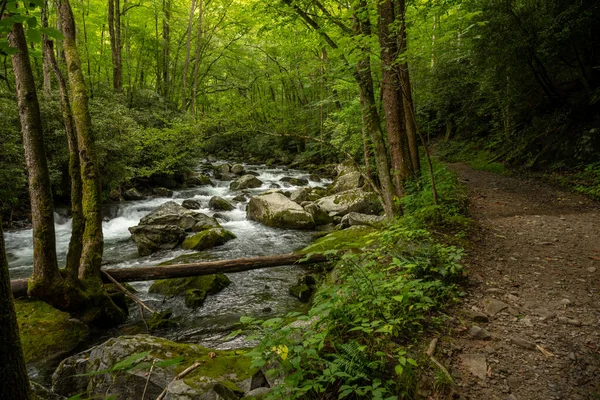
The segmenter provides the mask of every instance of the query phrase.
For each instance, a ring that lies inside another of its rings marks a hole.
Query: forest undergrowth
[[[260,338],[260,345],[248,354],[253,357],[253,366],[263,368],[270,379],[278,384],[268,398],[310,398],[387,399],[412,398],[418,388],[421,375],[430,370],[434,387],[444,391],[453,379],[432,362],[423,350],[425,336],[441,332],[448,317],[446,311],[462,297],[461,282],[466,274],[461,262],[463,250],[460,244],[470,226],[470,220],[465,214],[465,195],[455,176],[439,164],[434,167],[438,184],[439,204],[434,206],[430,184],[424,183],[422,188],[413,188],[402,201],[404,215],[383,228],[364,237],[362,249],[349,251],[331,250],[324,252],[339,257],[314,297],[313,306],[307,314],[290,313],[283,317],[261,320],[246,317],[240,318],[245,330],[252,332],[250,339]]]

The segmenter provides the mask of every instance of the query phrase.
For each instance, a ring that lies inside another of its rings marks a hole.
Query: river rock
[[[319,207],[333,216],[343,216],[351,212],[366,214],[379,214],[382,210],[376,194],[370,192],[366,192],[360,189],[351,190],[324,197],[316,201],[316,203]]]
[[[199,232],[185,239],[182,244],[183,249],[200,251],[217,246],[225,244],[227,241],[237,238],[232,232],[219,227],[220,228],[213,228]]]
[[[126,200],[133,201],[138,200],[142,200],[146,197],[135,188],[131,188],[123,192],[123,198]]]
[[[225,163],[215,167],[215,172],[222,174],[226,174],[231,172],[231,167],[229,164]]]
[[[202,174],[194,174],[192,175],[187,177],[185,182],[187,186],[198,186],[213,185],[213,184],[209,176]]]
[[[279,191],[270,191],[265,193],[252,197],[248,203],[247,212],[248,219],[260,222],[268,226],[285,228],[300,229],[312,229],[316,225],[312,215],[306,211],[297,203],[292,201]]]
[[[333,193],[338,193],[362,187],[364,184],[364,179],[361,173],[357,170],[353,170],[337,177],[334,182],[331,191]]]
[[[30,381],[31,396],[31,400],[65,400],[66,398],[57,394],[52,392],[47,388],[33,381]]]
[[[139,226],[130,227],[129,230],[137,246],[139,255],[142,256],[146,256],[161,250],[171,250],[178,246],[185,238],[185,230],[178,226],[174,225],[137,225]]]
[[[112,397],[122,400],[139,400],[144,390],[148,399],[156,399],[166,387],[168,391],[165,400],[185,400],[200,399],[205,400],[228,399],[239,399],[249,385],[250,380],[256,369],[250,366],[251,358],[236,354],[236,351],[211,350],[194,344],[175,343],[165,339],[146,335],[115,337],[85,352],[77,354],[62,361],[52,377],[53,391],[67,397],[82,393],[87,398],[107,398]],[[178,381],[174,379],[178,373],[190,366],[196,361],[200,362],[200,366]],[[112,371],[118,362],[140,358],[132,363],[133,368],[122,368]],[[179,356],[183,356],[182,364],[160,365],[161,361],[173,360]],[[147,373],[153,363],[152,374]]]
[[[322,209],[316,204],[314,202],[310,202],[310,203],[303,205],[304,210],[311,214],[316,226],[327,225],[332,223],[333,219],[327,212]]]
[[[261,175],[260,174],[259,172],[250,170],[251,171],[245,171],[245,174],[248,175],[252,175],[257,177]]]
[[[182,207],[192,210],[199,209],[201,208],[201,202],[197,200],[193,199],[185,199],[182,203]]]
[[[379,216],[363,214],[354,212],[350,212],[342,217],[341,224],[340,222],[342,228],[347,228],[353,226],[371,226],[375,227],[380,224],[384,222],[386,218],[383,216]]]
[[[310,199],[310,193],[312,192],[312,188],[299,188],[291,193],[290,197],[290,201],[291,200],[297,203],[301,203],[305,201],[309,201]]]
[[[284,177],[280,179],[280,182],[283,182],[288,183],[295,186],[306,186],[309,184],[308,179],[304,178]]]
[[[234,209],[233,205],[223,198],[218,196],[214,196],[210,199],[209,203],[209,207],[214,210],[226,211],[230,211]]]
[[[263,182],[261,181],[253,175],[247,174],[238,178],[230,184],[230,190],[239,190],[253,188],[257,188],[262,186]]]
[[[240,164],[235,164],[231,167],[230,172],[237,175],[242,175],[244,172],[244,166]]]
[[[173,201],[169,201],[161,205],[149,214],[141,219],[139,225],[172,225],[177,226],[185,230],[190,230],[195,225],[196,221],[194,217],[196,213]]]
[[[238,177],[237,175],[230,173],[221,173],[217,172],[216,174],[215,172],[215,178],[222,181],[233,181],[237,179]]]
[[[157,187],[152,189],[152,193],[155,195],[162,197],[172,197],[173,195],[173,190],[163,187]]]
[[[322,178],[315,174],[310,174],[308,178],[309,180],[310,181],[318,183],[322,182]]]
[[[196,222],[192,229],[193,232],[200,232],[208,229],[217,228],[221,228],[221,226],[215,217],[211,217],[205,214],[199,213],[195,213],[194,216]]]
[[[198,276],[194,277],[157,280],[149,289],[149,293],[161,294],[165,296],[172,297],[181,295],[185,295],[185,303],[188,308],[197,308],[203,304],[208,294],[215,294],[221,291],[228,286],[231,282],[227,276],[223,274],[214,274],[212,275]]]

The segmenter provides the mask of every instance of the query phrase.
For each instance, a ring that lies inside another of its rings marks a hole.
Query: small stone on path
[[[588,270],[587,271],[591,273],[597,272],[595,271],[597,270],[596,267],[590,267],[586,269]]]
[[[484,305],[485,313],[491,316],[495,315],[501,311],[507,308],[508,306],[507,304],[501,301],[493,299],[488,299],[484,300]]]
[[[487,340],[491,339],[491,334],[486,330],[478,326],[472,326],[469,333],[474,339],[483,340]]]
[[[534,350],[536,349],[536,345],[534,343],[520,337],[514,336],[516,337],[511,337],[511,342],[521,347],[530,350]]]
[[[487,374],[487,365],[485,356],[476,354],[463,354],[461,357],[463,365],[474,375],[480,379],[485,381]]]
[[[567,324],[577,326],[581,326],[582,324],[582,322],[576,319],[572,319],[565,317],[558,317],[558,321],[564,324]]]
[[[481,312],[477,311],[473,311],[471,314],[471,317],[474,322],[481,323],[488,323],[489,321],[489,317],[485,314]]]

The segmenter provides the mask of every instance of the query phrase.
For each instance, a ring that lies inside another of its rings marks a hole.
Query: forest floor
[[[504,400],[600,399],[600,204],[580,195],[565,191],[533,179],[505,176],[473,169],[463,164],[453,164],[449,167],[456,173],[469,192],[470,212],[475,224],[473,243],[466,261],[470,274],[465,300],[457,313],[458,333],[445,344],[451,370],[455,372],[458,398]]]

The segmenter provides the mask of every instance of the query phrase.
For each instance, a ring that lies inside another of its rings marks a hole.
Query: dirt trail
[[[600,399],[600,204],[578,195],[532,180],[509,177],[474,170],[463,164],[450,165],[469,190],[470,208],[477,230],[467,262],[471,281],[464,304],[457,316],[458,332],[451,340],[450,359],[451,369],[458,377],[456,390],[463,399],[509,400]]]

